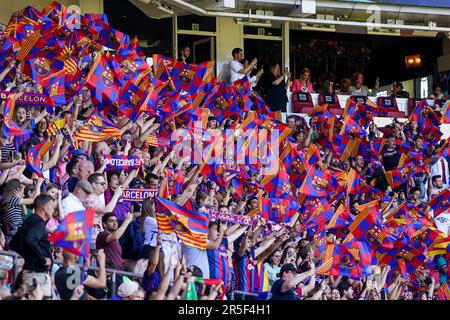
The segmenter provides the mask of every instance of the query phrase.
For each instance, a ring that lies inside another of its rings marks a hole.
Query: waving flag
[[[41,168],[42,165],[41,160],[42,156],[46,154],[54,143],[54,141],[46,141],[48,142],[43,142],[35,145],[35,146],[31,148],[27,151],[26,160],[26,165],[29,170],[36,173],[38,177],[43,178],[43,176]]]
[[[86,85],[95,92],[94,98],[101,102],[106,99],[107,99],[114,103],[117,103],[119,98],[119,94],[123,85],[123,76],[119,65],[114,60],[113,56],[109,54],[100,53],[94,62],[89,73],[86,77]]]
[[[271,221],[278,222],[282,222],[286,223],[290,222],[291,218],[299,209],[299,205],[297,201],[290,200],[286,199],[270,198],[262,198],[262,209],[261,216],[266,219]]]
[[[393,246],[383,257],[380,262],[391,266],[393,270],[399,269],[403,274],[412,274],[418,267],[422,265],[426,258],[423,252],[423,248],[418,249],[404,243],[398,240]]]
[[[205,250],[206,249],[209,220],[209,216],[207,213],[195,212],[190,211],[176,204],[157,196],[155,198],[155,209],[158,226],[159,231],[163,233],[170,233],[175,232],[180,239],[184,244]]]
[[[352,241],[347,243],[335,245],[333,256],[333,262],[328,274],[335,276],[348,276],[352,278],[358,278],[368,275],[368,267],[377,263],[377,261],[373,259],[373,255],[370,247],[367,243],[358,241]]]
[[[326,225],[330,222],[334,215],[334,209],[329,204],[325,202],[326,203],[320,205],[309,211],[311,212],[304,219],[301,229],[302,231],[306,230],[309,237],[312,237],[318,235],[322,237],[325,235]]]
[[[122,71],[124,81],[128,81],[130,80],[135,83],[139,83],[143,76],[151,71],[151,67],[146,63],[145,58],[139,56],[137,52],[128,47],[121,47],[117,52],[114,58],[119,65]]]
[[[410,175],[410,167],[408,166],[402,166],[404,167],[394,169],[389,171],[386,171],[386,177],[388,182],[390,186],[394,189],[398,187],[407,182],[408,182]]]
[[[98,112],[94,112],[86,123],[79,132],[74,134],[77,140],[96,141],[101,141],[105,140],[109,138],[113,138],[120,139],[121,133],[119,129],[117,128],[99,113]]]
[[[309,168],[306,178],[303,182],[302,186],[301,186],[299,191],[303,194],[308,196],[317,197],[327,197],[327,187],[329,184],[332,177],[331,175],[327,173],[313,167]]]
[[[450,190],[447,188],[440,193],[429,201],[428,205],[433,209],[434,217],[440,216],[439,215],[450,208]]]
[[[45,93],[49,96],[54,106],[59,106],[67,104],[65,92],[65,74],[64,70],[62,70],[49,76],[41,80],[42,85]]]
[[[95,212],[94,209],[86,209],[88,210],[69,213],[60,223],[56,230],[49,236],[49,241],[74,254],[84,256],[86,259],[90,253],[90,244],[93,225]]]
[[[66,119],[59,119],[50,123],[47,128],[47,134],[52,137],[56,136],[59,131],[66,125],[67,121]]]
[[[121,93],[119,97],[119,107],[120,113],[128,118],[133,122],[135,122],[141,113],[142,110],[145,109],[144,104],[149,93],[142,87],[135,84],[130,81],[128,81],[122,89]]]
[[[182,172],[183,171],[175,171],[174,169],[166,168],[165,170],[167,177],[167,182],[166,189],[167,195],[181,194],[183,186],[185,182],[185,178]]]
[[[214,66],[214,61],[211,61],[200,64],[199,65],[187,64],[178,61],[174,61],[172,71],[170,72],[170,76],[175,87],[186,92],[190,94],[196,93],[202,85],[205,78],[207,76],[211,73]]]
[[[341,130],[339,134],[341,135],[348,134],[346,135],[351,135],[357,137],[362,137],[366,134],[365,133],[364,129],[360,127],[358,123],[352,118],[348,117],[344,119],[344,121]]]
[[[348,229],[350,234],[344,241],[344,243],[349,241],[353,236],[356,240],[361,241],[365,241],[369,243],[374,251],[376,252],[377,258],[391,249],[393,245],[389,238],[389,233],[385,226],[381,224],[376,214],[366,207],[355,219],[351,224]]]

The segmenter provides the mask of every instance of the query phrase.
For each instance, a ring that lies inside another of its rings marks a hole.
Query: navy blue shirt
[[[297,296],[293,288],[285,292],[281,291],[283,283],[286,281],[282,279],[277,279],[272,286],[271,290],[272,296],[271,300],[297,300]]]

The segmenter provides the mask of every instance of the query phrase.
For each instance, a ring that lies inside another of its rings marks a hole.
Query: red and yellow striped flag
[[[119,129],[111,125],[108,125],[106,121],[98,114],[94,113],[85,124],[78,133],[73,134],[77,140],[81,140],[92,141],[96,142],[105,140],[109,138],[113,138],[120,139],[121,133]]]

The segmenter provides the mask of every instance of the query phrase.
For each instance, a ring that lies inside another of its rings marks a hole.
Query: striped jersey
[[[249,252],[244,252],[243,256],[239,256],[238,251],[235,252],[233,259],[233,265],[236,276],[236,285],[235,289],[246,292],[254,292],[259,285],[256,285],[255,280],[257,280],[255,273],[257,273],[257,262],[254,256],[254,248]]]
[[[207,249],[208,261],[209,261],[210,277],[212,279],[221,279],[226,287],[227,287],[230,281],[230,268],[228,262],[228,241],[225,236],[219,246],[216,250]]]

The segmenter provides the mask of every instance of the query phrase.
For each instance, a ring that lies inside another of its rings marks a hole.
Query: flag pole
[[[83,284],[87,276],[86,274],[87,270],[86,266],[89,259],[87,259],[84,255],[83,257],[83,262],[81,274],[81,278],[80,285],[84,285]]]

